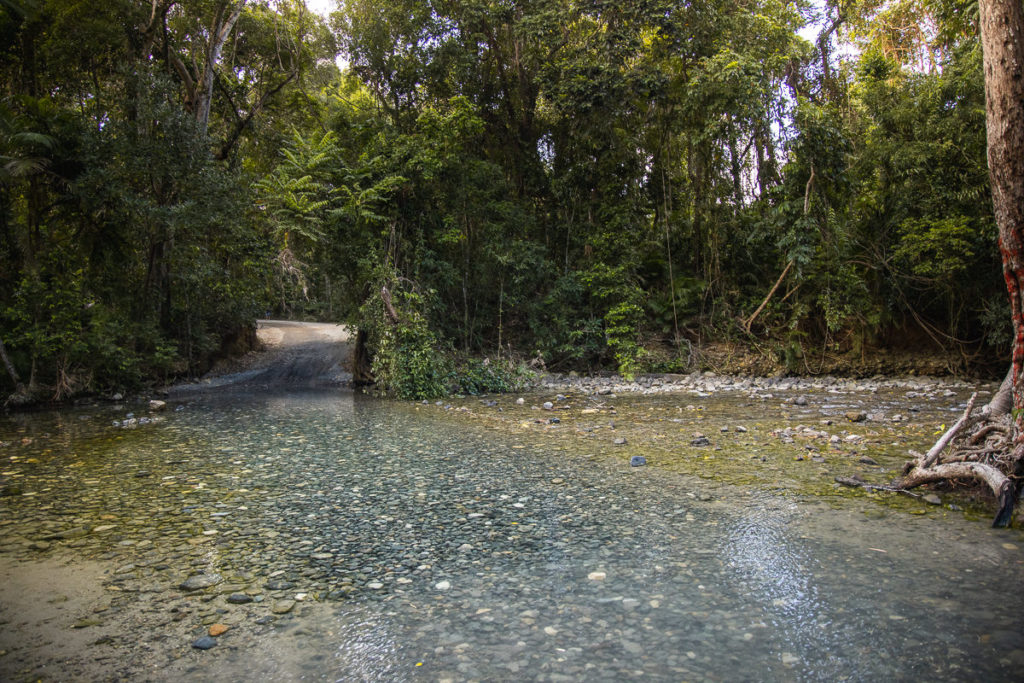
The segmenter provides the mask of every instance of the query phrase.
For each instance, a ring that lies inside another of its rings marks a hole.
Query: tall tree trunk
[[[972,397],[962,418],[941,437],[928,453],[907,464],[900,486],[909,487],[940,480],[973,479],[987,483],[998,499],[999,507],[993,527],[1009,526],[1024,476],[1024,8],[1020,0],[979,0],[980,26],[985,85],[988,164],[1004,275],[1010,301],[1014,338],[1011,368],[1000,389],[979,417],[970,415],[976,396]],[[998,418],[1011,408],[1008,393],[1012,393],[1013,422],[1005,427],[998,424]],[[985,457],[994,457],[995,466],[978,460],[977,444],[986,443]],[[962,435],[960,450],[949,454],[945,463],[942,455]],[[968,429],[979,422],[984,426],[974,431]]]
[[[165,42],[164,49],[168,51],[168,59],[180,78],[185,91],[184,98],[185,108],[196,118],[203,136],[207,132],[216,76],[216,70],[224,47],[245,5],[246,0],[237,0],[237,2],[228,2],[218,5],[211,25],[202,65],[194,64],[194,72],[190,73],[189,69],[180,57],[170,52],[169,46]]]
[[[18,374],[13,364],[9,359],[2,339],[0,339],[0,359],[13,383],[17,392],[24,392],[24,387]]]
[[[1014,333],[1013,356],[1013,387],[1015,418],[1015,456],[1018,460],[1024,453],[1024,12],[1020,0],[981,0],[979,7],[985,83],[988,163],[1004,275],[1010,300]]]
[[[215,73],[223,47],[227,40],[245,5],[245,0],[241,0],[232,7],[230,3],[218,8],[210,34],[201,83],[197,85],[194,113],[203,134],[207,131],[214,86]]]

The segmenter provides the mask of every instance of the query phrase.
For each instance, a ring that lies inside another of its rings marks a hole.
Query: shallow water
[[[350,394],[302,392],[202,398],[133,431],[108,426],[125,412],[104,408],[4,418],[0,425],[0,477],[21,487],[21,495],[0,498],[0,551],[20,561],[60,552],[107,562],[111,625],[135,624],[156,635],[145,643],[117,638],[82,655],[102,662],[93,674],[155,679],[402,680],[751,680],[1015,680],[1024,662],[1020,535],[951,516],[943,520],[891,512],[879,519],[869,501],[850,500],[839,510],[754,488],[730,486],[657,467],[631,468],[621,458],[587,457],[595,448],[558,450],[528,434],[511,435],[420,406],[374,401]],[[189,647],[213,620],[233,627],[206,653]],[[179,588],[187,576],[219,577],[217,584],[191,593]],[[14,671],[17,651],[0,656],[0,673]],[[257,600],[236,606],[225,599],[242,592]],[[675,399],[651,399],[652,411]]]

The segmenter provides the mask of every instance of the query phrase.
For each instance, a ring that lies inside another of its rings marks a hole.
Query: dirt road
[[[284,385],[312,386],[321,385],[347,385],[351,380],[348,364],[350,354],[349,331],[343,325],[292,321],[258,320],[257,335],[263,346],[262,350],[253,352],[240,359],[233,359],[218,366],[198,382],[178,385],[168,390],[172,396],[224,388],[266,387]]]

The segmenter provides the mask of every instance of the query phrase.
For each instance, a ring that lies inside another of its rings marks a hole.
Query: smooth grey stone
[[[192,647],[201,650],[208,650],[216,646],[217,640],[210,636],[204,636],[192,642]]]
[[[221,583],[224,579],[218,574],[198,574],[200,575],[191,576],[179,585],[180,589],[188,591],[198,590],[210,587]]]

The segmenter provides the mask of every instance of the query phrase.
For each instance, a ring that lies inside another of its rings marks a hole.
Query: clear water
[[[53,549],[109,561],[122,614],[138,607],[140,623],[179,604],[193,606],[186,620],[200,634],[203,609],[233,626],[213,650],[199,653],[175,637],[143,654],[127,648],[122,675],[147,666],[147,678],[253,680],[725,680],[1016,680],[1024,663],[1020,536],[952,516],[942,520],[890,512],[880,518],[866,501],[851,501],[841,510],[616,461],[551,450],[412,405],[373,401],[349,394],[306,392],[203,398],[136,430],[112,429],[109,420],[124,414],[106,408],[5,418],[0,424],[0,475],[22,487],[22,495],[0,498],[0,550],[21,558],[33,539],[51,538]],[[222,584],[185,596],[176,586],[194,573],[219,574]],[[272,604],[304,595],[288,614],[271,616]],[[245,591],[260,601],[236,607],[224,598]],[[85,536],[53,537],[68,529],[93,530]]]

